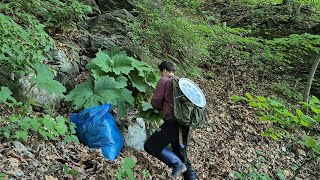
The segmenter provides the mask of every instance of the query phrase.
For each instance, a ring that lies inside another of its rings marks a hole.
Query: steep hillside
[[[191,162],[200,179],[319,179],[320,175],[320,125],[320,103],[318,99],[320,86],[319,67],[315,72],[308,102],[301,103],[311,67],[320,55],[320,4],[316,1],[294,0],[213,0],[162,0],[153,2],[133,0],[52,0],[40,1],[6,0],[0,2],[0,173],[0,179],[120,179],[132,175],[137,179],[169,179],[170,169],[142,150],[144,140],[161,122],[161,118],[150,106],[149,102],[158,79],[157,66],[163,59],[172,62],[177,66],[177,75],[195,80],[205,93],[207,100],[207,120],[202,127],[193,131],[188,150]],[[125,145],[115,162],[105,159],[101,151],[80,144],[75,132],[75,126],[70,120],[70,114],[105,103],[113,103],[112,114],[124,138]]]

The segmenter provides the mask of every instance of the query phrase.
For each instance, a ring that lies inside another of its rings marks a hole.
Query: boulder
[[[94,19],[90,25],[89,30],[89,31],[94,34],[100,34],[108,36],[116,34],[127,35],[128,31],[127,25],[130,23],[135,21],[135,17],[129,12],[125,9],[120,9],[97,16],[95,20]]]
[[[127,128],[122,131],[123,136],[125,141],[125,145],[134,149],[138,151],[144,150],[144,144],[147,138],[146,127],[144,120],[145,119],[140,118],[136,118],[136,120],[127,125]]]
[[[100,8],[99,7],[95,0],[80,0],[80,2],[86,5],[91,6],[93,15],[101,14]]]
[[[19,91],[17,91],[18,100],[23,100],[32,99],[37,106],[47,109],[50,109],[56,107],[60,107],[60,105],[61,97],[59,97],[54,94],[48,93],[48,92],[37,87],[32,85],[31,79],[34,75],[35,74],[30,74],[26,76],[23,76],[17,80],[17,87],[19,87]]]
[[[98,51],[99,49],[106,50],[110,50],[111,48],[112,47],[116,45],[111,39],[105,36],[99,35],[92,35],[90,38],[91,45],[91,49],[94,51]]]
[[[49,67],[54,70],[55,74],[55,80],[60,82],[69,90],[73,89],[76,83],[76,77],[80,74],[79,71],[78,62],[80,61],[79,52],[77,51],[69,51],[67,56],[65,52],[58,49],[54,49],[48,54],[52,57],[46,61]],[[15,89],[14,91],[16,95],[18,100],[24,101],[30,99],[34,100],[34,104],[44,110],[55,108],[59,108],[62,98],[55,95],[39,88],[37,86],[33,86],[31,80],[34,75],[32,73],[24,76],[16,77],[15,82]]]
[[[130,56],[136,57],[137,59],[141,58],[142,50],[135,45],[132,41],[127,35],[130,30],[128,29],[128,25],[137,19],[129,12],[125,9],[119,9],[113,11],[102,14],[96,17],[92,22],[88,24],[90,34],[79,36],[75,39],[79,46],[86,49],[86,55],[90,57],[94,57],[95,53],[101,50],[110,50],[114,46],[118,46],[122,48]]]
[[[133,4],[131,3],[127,0],[96,0],[97,3],[101,11],[108,11],[116,9],[128,9],[130,10],[134,8]]]
[[[75,51],[70,51],[68,57],[64,51],[57,49],[53,49],[55,50],[52,50],[50,54],[51,54],[52,60],[47,63],[57,72],[55,79],[56,80],[60,82],[65,86],[67,90],[69,90],[73,89],[76,83],[75,78],[80,74],[79,69],[78,63],[80,62],[79,52]]]
[[[99,49],[104,50],[110,50],[113,46],[117,46],[121,47],[124,51],[126,51],[129,56],[138,57],[140,57],[142,53],[141,49],[140,49],[136,46],[134,44],[128,37],[121,35],[112,35],[109,37],[101,35],[91,35],[90,38],[91,49],[93,52],[97,52]]]

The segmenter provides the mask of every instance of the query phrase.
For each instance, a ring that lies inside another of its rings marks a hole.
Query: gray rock
[[[69,52],[68,57],[62,50],[55,49],[50,52],[51,57],[46,64],[56,72],[55,79],[60,82],[69,90],[70,90],[75,86],[76,82],[76,77],[80,74],[79,71],[78,62],[80,62],[79,52],[75,50]],[[60,102],[62,98],[55,95],[39,88],[36,86],[32,86],[31,78],[36,75],[32,74],[28,74],[30,75],[23,76],[19,78],[16,78],[16,88],[15,94],[17,94],[17,99],[25,101],[25,100],[32,99],[38,107],[44,108],[44,110],[55,108],[60,108]]]
[[[125,35],[129,32],[128,31],[127,25],[132,22],[134,22],[136,18],[129,12],[125,9],[119,9],[121,10],[116,10],[112,12],[103,14],[98,16],[90,25],[90,32],[96,34],[102,34],[108,36],[112,35],[113,34],[118,34]]]
[[[18,95],[20,100],[32,99],[35,103],[37,105],[46,109],[50,109],[54,107],[59,107],[61,98],[55,95],[56,94],[51,94],[46,91],[39,88],[35,86],[31,87],[32,86],[31,79],[34,75],[35,74],[30,74],[27,76],[22,77],[18,80],[17,85],[19,86],[20,90]]]
[[[106,50],[104,49],[109,50],[112,48],[112,47],[116,45],[112,40],[105,36],[98,35],[94,35],[90,37],[91,43],[91,47],[94,51],[98,51],[99,49]]]
[[[120,9],[100,15],[90,24],[90,31],[92,35],[89,36],[90,42],[88,42],[88,37],[82,37],[78,38],[78,42],[82,46],[86,47],[90,44],[92,52],[96,53],[99,49],[106,50],[110,50],[114,46],[118,46],[122,48],[130,56],[136,57],[140,58],[142,54],[142,50],[137,47],[131,40],[127,35],[130,30],[128,29],[128,25],[137,19],[129,12],[125,9]]]
[[[91,49],[96,52],[100,49],[103,50],[109,50],[114,46],[118,46],[122,48],[123,50],[127,52],[128,56],[136,57],[140,58],[142,54],[142,50],[140,49],[136,46],[134,44],[128,37],[121,35],[113,35],[109,37],[108,37],[101,35],[93,35],[90,37],[91,43]]]
[[[131,124],[129,124],[127,130],[124,130],[123,132],[123,136],[125,141],[125,145],[134,149],[138,151],[140,151],[144,149],[144,144],[147,138],[145,122],[144,123],[144,119],[140,118],[137,118],[136,121]]]
[[[51,51],[51,55],[53,59],[52,63],[53,62],[54,63],[53,67],[56,66],[61,72],[71,74],[78,74],[79,72],[79,67],[72,62],[79,62],[79,60],[80,58],[78,53],[76,52],[71,52],[71,60],[69,60],[69,59],[65,53],[63,51],[55,49]]]
[[[80,61],[79,53],[75,51],[71,51],[69,55],[70,59],[67,56],[63,51],[56,49],[51,51],[52,60],[47,64],[50,64],[52,68],[56,70],[57,72],[55,79],[63,84],[67,89],[67,90],[71,90],[75,85],[76,83],[75,78],[80,74],[79,71],[79,67],[77,63],[81,62]]]
[[[18,177],[16,178],[21,177],[25,175],[23,171],[20,169],[15,169],[13,173],[13,176]]]
[[[96,3],[97,1],[99,7],[101,10],[102,11],[109,11],[115,9],[133,9],[133,4],[131,3],[127,0],[96,0]]]
[[[82,36],[80,36],[76,38],[76,41],[81,47],[85,48],[89,48],[91,45],[90,36],[86,35]]]
[[[15,150],[23,156],[25,155],[33,159],[35,158],[35,155],[30,152],[27,148],[28,147],[25,147],[22,143],[18,141],[14,141],[13,143],[15,147]]]

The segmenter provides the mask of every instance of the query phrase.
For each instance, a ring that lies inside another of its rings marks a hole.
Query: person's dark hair
[[[175,72],[175,68],[173,64],[169,62],[165,61],[163,61],[158,67],[158,69],[162,72],[165,68],[167,71],[171,71]]]

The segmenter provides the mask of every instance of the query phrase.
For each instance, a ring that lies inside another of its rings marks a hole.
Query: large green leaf
[[[128,75],[130,71],[131,71],[135,68],[132,65],[132,60],[130,60],[126,55],[120,54],[116,54],[112,59],[113,63],[113,67],[112,71],[117,75],[122,74],[122,73]]]
[[[73,104],[77,110],[82,107],[88,108],[99,105],[100,103],[104,104],[109,103],[113,103],[117,108],[120,103],[120,107],[126,106],[133,107],[134,99],[130,91],[125,89],[126,83],[124,83],[125,79],[124,77],[119,77],[116,81],[113,77],[105,76],[100,78],[94,82],[94,88],[90,82],[85,82],[78,85],[74,88],[66,98],[67,101],[73,101]]]
[[[113,103],[115,106],[120,108],[121,114],[122,115],[126,114],[125,113],[123,108],[127,105],[130,107],[133,107],[134,101],[131,91],[130,91],[124,87],[126,86],[123,82],[119,82],[117,81],[112,77],[106,76],[97,80],[95,84],[95,89],[94,93],[98,96],[99,96],[102,103]]]
[[[95,99],[93,89],[93,85],[89,82],[83,82],[83,83],[76,85],[76,87],[66,96],[65,100],[68,101],[73,101],[73,103],[72,103],[75,109],[79,109],[83,107],[88,108],[86,107],[91,107],[97,105],[99,105],[98,99]]]
[[[63,97],[64,96],[63,93],[66,92],[66,88],[59,82],[55,80],[53,80],[54,76],[54,75],[45,65],[38,63],[37,62],[34,66],[36,72],[36,76],[32,78],[32,82],[42,89],[46,90],[47,92],[57,94],[55,95]]]
[[[141,106],[142,104],[142,110],[145,111],[152,110],[153,108],[150,102],[142,101]]]
[[[118,54],[122,54],[126,55],[126,52],[125,51],[121,51],[121,48],[118,46],[113,46],[110,51],[107,51],[107,53],[111,58],[116,55]]]
[[[120,75],[120,76],[115,77],[115,80],[125,87],[129,84],[127,84],[128,79],[124,76]]]
[[[91,75],[96,79],[100,78],[100,77],[108,75],[107,74],[107,73],[103,71],[100,67],[95,67],[97,68],[92,68],[91,71]]]
[[[125,84],[121,82],[117,82],[113,77],[105,76],[104,76],[95,81],[95,85],[94,90],[96,94],[102,93],[106,93],[107,91],[105,90],[115,91],[122,88],[125,88]],[[111,95],[110,93],[109,95]]]
[[[158,81],[160,79],[159,76],[158,76],[153,72],[149,72],[151,73],[148,73],[145,79],[145,82],[150,86],[153,88],[155,88]]]
[[[153,68],[152,68],[147,64],[145,62],[139,61],[131,57],[128,58],[132,61],[132,66],[139,71],[139,76],[140,76],[144,77],[148,75],[148,73],[152,72],[153,70]]]
[[[132,92],[127,89],[123,89],[122,92],[122,96],[125,97],[124,99],[126,103],[127,103],[130,108],[133,108],[134,106],[134,97],[132,96]]]
[[[146,92],[146,84],[144,78],[144,77],[139,76],[139,72],[136,70],[132,71],[131,71],[129,75],[130,81],[131,79],[132,86],[136,88],[141,92]]]
[[[86,68],[92,70],[96,70],[96,72],[99,68],[103,71],[107,73],[112,71],[111,59],[109,55],[105,52],[104,51],[100,51],[96,53],[96,57],[89,62],[86,66]]]

